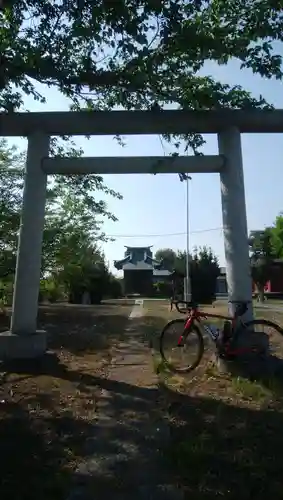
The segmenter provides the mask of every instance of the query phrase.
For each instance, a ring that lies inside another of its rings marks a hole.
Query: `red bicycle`
[[[264,333],[264,328],[271,328],[276,332],[283,336],[283,331],[281,327],[272,321],[264,319],[257,319],[246,322],[241,318],[248,310],[248,302],[237,301],[231,302],[236,304],[235,313],[233,316],[228,316],[200,311],[198,304],[192,302],[180,301],[173,301],[178,312],[188,314],[186,319],[175,319],[167,323],[160,336],[160,353],[163,360],[170,369],[177,372],[189,372],[195,369],[199,365],[204,353],[204,339],[207,335],[213,342],[219,355],[228,359],[234,358],[243,354],[254,353],[261,355],[265,354],[267,349],[266,345],[261,345],[257,342],[253,343],[251,340],[251,334],[257,332],[256,328],[260,327],[260,332]],[[249,333],[249,342],[247,346],[237,348],[239,335],[245,334]],[[220,328],[213,324],[204,323],[208,318],[222,320],[222,327]],[[175,329],[177,330],[176,335],[173,334]],[[181,305],[186,306],[181,309]]]

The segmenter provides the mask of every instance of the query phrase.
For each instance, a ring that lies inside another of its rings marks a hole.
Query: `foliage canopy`
[[[204,76],[205,64],[208,60],[224,66],[232,59],[238,60],[241,68],[246,68],[266,78],[282,79],[282,52],[278,44],[283,40],[283,18],[281,2],[262,0],[166,0],[160,2],[149,0],[72,0],[19,0],[15,2],[10,1],[0,15],[0,48],[1,60],[0,83],[0,109],[14,110],[21,106],[25,95],[32,95],[34,99],[45,102],[44,90],[35,83],[57,88],[63,95],[70,99],[72,109],[113,109],[119,107],[126,109],[161,109],[170,104],[185,109],[240,108],[268,106],[262,96],[253,96],[239,85],[229,85],[218,81],[211,75]],[[200,136],[190,135],[184,138],[194,149],[203,142]]]

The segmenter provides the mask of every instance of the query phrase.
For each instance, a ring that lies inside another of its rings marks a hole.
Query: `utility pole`
[[[186,224],[186,233],[187,237],[186,252],[186,286],[184,292],[185,290],[185,300],[189,302],[190,300],[191,302],[191,290],[190,269],[190,264],[189,243],[190,243],[189,236],[189,229],[190,231],[189,222],[189,182],[192,178],[191,177],[187,175],[186,180],[186,215],[187,219]]]

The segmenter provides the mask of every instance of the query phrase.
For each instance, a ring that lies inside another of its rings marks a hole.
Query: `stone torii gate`
[[[252,295],[246,213],[241,142],[241,133],[283,133],[283,110],[228,110],[194,111],[164,110],[163,111],[57,112],[0,114],[0,136],[24,136],[28,138],[28,147],[15,281],[11,324],[10,331],[0,335],[0,359],[11,358],[30,358],[42,355],[45,351],[47,345],[45,332],[37,331],[38,292],[40,280],[42,241],[44,223],[47,180],[47,174],[78,174],[97,173],[101,174],[168,173],[220,173],[224,239],[229,299],[251,301]],[[76,158],[48,157],[50,137],[64,135],[89,135],[172,134],[211,133],[218,134],[219,155],[212,156],[168,157],[130,157]],[[202,202],[209,203],[209,199]]]

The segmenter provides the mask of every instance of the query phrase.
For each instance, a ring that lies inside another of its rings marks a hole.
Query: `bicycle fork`
[[[177,346],[179,347],[183,347],[184,345],[183,343],[186,338],[189,334],[190,333],[190,329],[192,326],[195,318],[189,317],[186,322],[185,324],[183,333],[180,336],[178,340]]]

